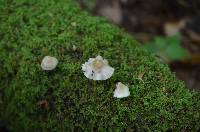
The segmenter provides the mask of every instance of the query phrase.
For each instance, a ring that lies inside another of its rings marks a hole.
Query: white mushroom
[[[116,85],[116,88],[114,92],[114,97],[119,98],[128,97],[130,95],[129,88],[125,85],[120,82],[119,81]]]
[[[41,64],[42,69],[45,70],[51,70],[55,69],[58,63],[58,60],[54,57],[49,56],[45,56],[42,61]]]
[[[76,51],[77,48],[74,44],[72,47],[73,51]]]
[[[97,56],[96,58],[91,58],[86,62],[82,65],[82,69],[84,73],[85,76],[90,79],[95,80],[105,80],[111,77],[114,72],[114,68],[113,68],[108,65],[108,61],[107,60],[102,58],[101,56]]]

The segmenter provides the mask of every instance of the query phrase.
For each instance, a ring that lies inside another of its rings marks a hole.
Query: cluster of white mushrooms
[[[110,67],[107,60],[102,58],[102,57],[98,55],[96,58],[89,58],[89,60],[82,65],[82,69],[84,74],[88,79],[97,80],[106,80],[110,78],[113,74],[114,72],[114,68]],[[42,69],[45,70],[51,70],[55,69],[58,63],[58,60],[54,57],[49,56],[45,56],[42,61],[41,64]],[[130,95],[129,88],[125,85],[120,82],[119,81],[116,85],[116,88],[114,92],[114,97],[118,98],[122,98],[127,97]]]

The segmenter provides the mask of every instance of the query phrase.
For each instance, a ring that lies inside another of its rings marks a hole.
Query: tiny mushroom
[[[51,70],[55,69],[58,63],[58,60],[54,57],[49,56],[45,56],[42,61],[41,64],[41,68],[44,70]]]
[[[122,98],[127,97],[130,95],[129,88],[125,85],[120,82],[119,81],[116,85],[116,88],[114,92],[114,97],[118,98]]]
[[[73,51],[76,51],[77,49],[77,48],[74,44],[72,47]]]
[[[86,62],[82,65],[82,69],[84,73],[85,76],[90,79],[95,80],[105,80],[111,77],[114,72],[114,68],[113,68],[108,65],[108,61],[107,60],[102,58],[102,57],[98,55],[96,58],[91,58]]]

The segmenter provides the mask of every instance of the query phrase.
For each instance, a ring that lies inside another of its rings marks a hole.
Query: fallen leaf
[[[42,108],[48,108],[49,104],[47,100],[40,100],[42,101],[38,101],[37,104],[39,106]]]

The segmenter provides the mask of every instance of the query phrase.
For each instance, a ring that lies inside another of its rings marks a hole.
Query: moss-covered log
[[[151,131],[155,130],[162,131],[170,130],[179,131],[197,131],[200,127],[200,97],[198,93],[190,91],[186,88],[183,82],[179,81],[166,65],[159,63],[154,56],[143,50],[137,42],[132,38],[116,27],[110,24],[104,19],[90,16],[85,12],[80,10],[76,4],[70,0],[0,0],[0,104],[0,123],[6,126],[9,130],[16,131],[76,131],[80,130],[89,131],[93,130],[98,131],[124,130],[131,131]],[[109,79],[105,81],[93,81],[86,78],[81,70],[81,65],[91,57],[95,57],[99,54],[108,60],[110,65],[115,68],[114,75]],[[59,60],[59,64],[55,70],[48,72],[42,70],[40,65],[42,58],[47,55],[55,56]],[[113,93],[116,83],[120,81],[129,86],[131,95],[127,98],[119,99],[113,97]],[[73,44],[78,48],[73,51]]]

